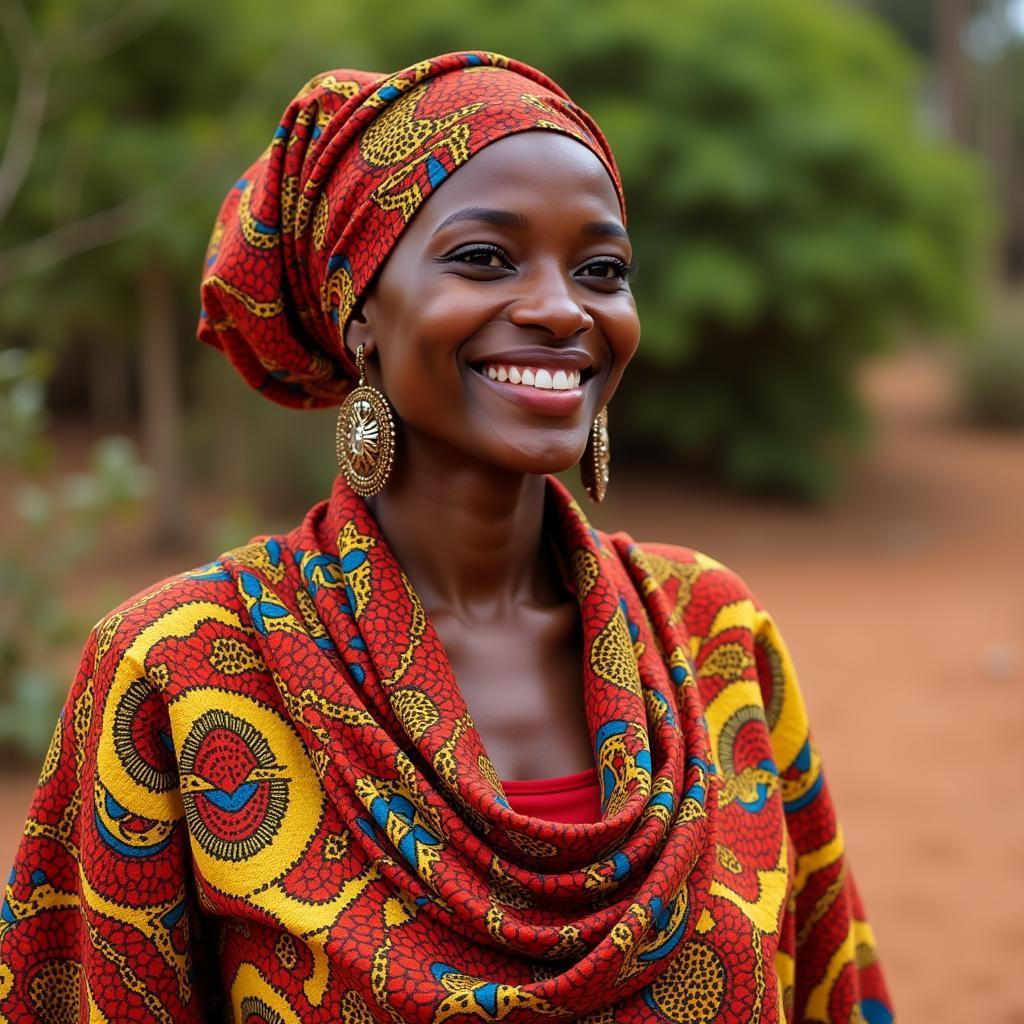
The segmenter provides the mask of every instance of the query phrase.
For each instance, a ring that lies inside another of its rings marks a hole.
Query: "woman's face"
[[[345,333],[349,349],[366,344],[369,379],[390,399],[407,435],[451,450],[457,457],[526,474],[565,470],[581,457],[594,416],[610,399],[639,341],[639,322],[627,278],[632,251],[621,221],[616,193],[606,170],[590,149],[568,137],[547,131],[533,131],[498,140],[474,156],[426,201],[390,255],[364,305]]]

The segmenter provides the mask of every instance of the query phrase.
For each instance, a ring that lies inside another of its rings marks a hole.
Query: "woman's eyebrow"
[[[469,207],[457,211],[445,219],[434,231],[432,235],[436,235],[452,224],[465,221],[483,222],[497,226],[527,229],[530,225],[529,219],[521,214],[508,211],[479,207]]]
[[[583,227],[582,234],[589,236],[612,236],[629,242],[629,237],[623,226],[613,221],[602,221],[589,223]]]

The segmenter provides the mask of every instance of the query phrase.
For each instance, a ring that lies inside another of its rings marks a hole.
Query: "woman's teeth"
[[[497,381],[529,386],[545,390],[570,390],[580,386],[581,378],[581,370],[566,371],[561,369],[552,372],[544,368],[511,366],[490,364],[482,367],[481,372],[491,379]]]

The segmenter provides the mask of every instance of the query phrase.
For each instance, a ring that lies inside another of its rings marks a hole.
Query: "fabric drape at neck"
[[[704,556],[596,532],[554,479],[547,493],[582,621],[585,710],[601,786],[602,820],[578,825],[531,818],[512,811],[427,615],[366,506],[339,477],[334,494],[290,534],[262,539],[145,592],[103,621],[94,632],[49,754],[0,920],[0,1011],[13,1020],[42,1013],[54,978],[97,1019],[206,1020],[222,995],[237,1021],[509,1021],[724,1022],[741,1020],[892,1021],[871,935],[847,871],[840,836],[788,655],[771,623],[735,576]]]
[[[588,147],[607,168],[626,216],[621,185],[612,153],[597,124],[543,73],[519,61],[483,50],[440,55],[389,75],[341,69],[314,76],[289,105],[265,153],[239,179],[222,204],[208,248],[201,290],[199,339],[223,351],[250,386],[283,405],[304,407],[338,404],[356,377],[355,366],[341,339],[350,315],[421,204],[474,154],[492,142],[526,130],[556,131]]]
[[[351,914],[359,929],[340,927],[346,915],[324,934],[303,936],[346,964],[357,964],[370,945],[394,958],[433,946],[439,955],[419,968],[404,997],[387,1001],[404,1020],[414,1009],[402,1000],[433,987],[439,1004],[466,1000],[463,980],[474,962],[498,977],[521,1013],[579,1015],[620,1000],[656,979],[672,961],[690,913],[700,905],[715,863],[707,796],[714,790],[700,705],[679,636],[663,624],[659,635],[628,573],[629,560],[590,530],[574,502],[556,484],[551,484],[566,551],[571,552],[586,649],[584,699],[600,777],[603,821],[580,826],[526,818],[511,811],[433,628],[363,503],[340,484],[326,516],[311,516],[275,566],[273,549],[224,559],[261,630],[261,655],[275,670],[290,716],[327,797],[360,852],[352,866],[368,889]],[[216,885],[235,868],[199,850],[199,871]],[[560,962],[551,978],[534,978],[526,961]],[[290,628],[306,621],[322,624],[322,636]],[[382,923],[395,896],[390,918],[402,918],[403,930]],[[298,667],[316,663],[316,684]],[[662,660],[666,650],[677,679]]]

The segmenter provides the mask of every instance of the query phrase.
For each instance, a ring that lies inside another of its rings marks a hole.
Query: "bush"
[[[124,438],[110,436],[97,441],[87,471],[55,477],[47,472],[50,461],[45,438],[44,386],[51,364],[39,355],[13,349],[0,353],[0,413],[4,442],[0,450],[0,469],[16,470],[23,479],[10,492],[13,523],[5,532],[0,549],[0,753],[11,749],[34,761],[45,751],[67,685],[55,656],[79,646],[92,616],[83,621],[73,611],[66,594],[69,576],[94,550],[102,523],[136,508],[151,486],[148,471],[138,461],[133,443]]]
[[[961,363],[961,384],[966,412],[970,420],[984,426],[1024,428],[1024,324],[1015,328],[1008,326],[998,329],[977,343],[964,353]]]

